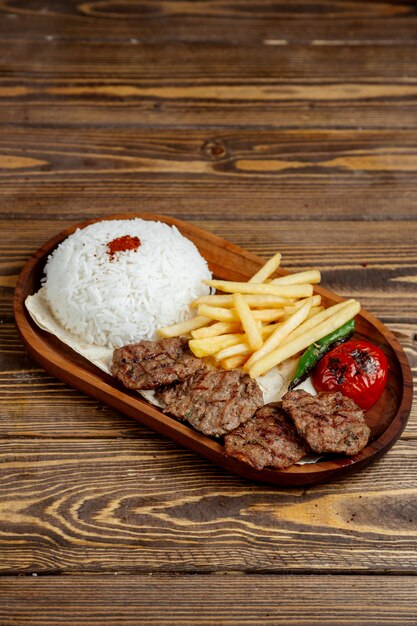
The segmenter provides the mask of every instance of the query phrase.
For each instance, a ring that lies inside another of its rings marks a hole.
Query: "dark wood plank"
[[[1,343],[0,352],[1,358],[4,362],[0,376],[0,437],[55,437],[60,440],[67,438],[88,437],[98,438],[109,437],[135,438],[140,437],[155,438],[154,433],[108,406],[97,401],[48,375],[35,364],[23,353],[20,359],[5,357],[4,343]]]
[[[65,577],[8,577],[0,581],[0,619],[3,626],[35,626],[90,625],[96,622],[109,626],[182,624],[195,626],[213,624],[232,626],[252,624],[296,625],[311,626],[319,624],[326,626],[364,626],[377,623],[381,626],[411,625],[415,623],[417,578],[412,576],[393,577],[389,576],[376,576],[370,580],[362,576],[227,576],[174,577],[170,576],[100,576],[89,575]]]
[[[252,218],[254,203],[259,208],[258,218],[268,221],[281,218],[287,220],[305,219],[309,216],[318,221],[335,217],[350,219],[389,219],[394,216],[400,219],[416,219],[415,192],[415,174],[402,175],[386,172],[370,174],[357,172],[358,184],[354,181],[355,172],[338,182],[336,177],[329,181],[316,175],[302,177],[304,185],[298,184],[297,174],[250,176],[239,173],[227,175],[203,176],[185,173],[181,175],[144,173],[111,174],[105,178],[87,171],[79,175],[48,175],[42,174],[10,175],[1,185],[0,218],[25,216],[36,219],[40,213],[55,219],[61,214],[65,220],[124,212],[144,211],[167,214],[189,220],[199,214],[211,220],[220,220],[227,210],[227,219]]]
[[[75,134],[87,127],[150,128],[176,128],[185,131],[205,128],[208,134],[225,129],[319,129],[334,128],[359,130],[365,128],[416,129],[416,85],[397,85],[379,78],[383,85],[370,85],[351,80],[340,85],[318,81],[319,86],[313,88],[300,80],[289,88],[276,80],[241,83],[235,88],[228,79],[207,82],[196,89],[193,85],[195,80],[191,78],[190,85],[170,82],[165,89],[156,89],[157,78],[147,85],[148,89],[136,91],[133,78],[109,85],[109,79],[91,77],[94,87],[88,87],[82,96],[83,82],[67,78],[61,80],[64,85],[77,83],[58,97],[52,91],[38,98],[31,93],[33,88],[20,87],[28,80],[20,74],[17,80],[0,80],[0,88],[3,93],[0,103],[1,120],[4,124],[46,126],[53,125],[58,128],[71,128]],[[286,90],[284,97],[279,95]]]
[[[417,441],[399,441],[385,457],[359,474],[331,484],[304,489],[280,489],[245,481],[225,472],[168,441],[138,438],[134,441],[103,440],[53,441],[44,440],[0,441],[0,568],[3,573],[34,572],[114,571],[137,572],[157,571],[194,573],[232,571],[282,573],[323,572],[413,572],[417,566],[417,531],[416,500]]]
[[[3,217],[20,216],[37,218],[40,212],[45,216],[65,218],[121,211],[146,210],[180,214],[185,217],[223,218],[227,206],[226,219],[252,218],[254,201],[257,207],[257,219],[386,219],[417,218],[417,169],[417,130],[345,131],[339,130],[255,131],[251,130],[223,132],[163,130],[87,129],[78,135],[72,129],[19,127],[0,127],[0,213]]]
[[[222,218],[213,219],[200,213],[198,208],[188,214],[189,221],[198,226],[222,237],[266,259],[279,250],[283,255],[282,266],[293,271],[315,267],[323,271],[323,280],[327,280],[327,272],[333,268],[362,270],[367,282],[373,283],[378,269],[385,271],[393,270],[399,273],[392,276],[385,288],[394,288],[400,282],[402,290],[413,289],[413,276],[416,272],[417,255],[414,244],[417,234],[417,225],[411,213],[410,220],[395,219],[395,212],[390,220],[368,220],[329,219],[315,220],[307,211],[301,220],[284,219],[278,206],[276,214],[262,220],[255,213],[249,218],[234,216],[225,207]],[[73,212],[72,216],[62,217],[57,206],[55,214],[42,213],[30,218],[23,213],[15,218],[0,218],[0,229],[3,235],[0,241],[0,264],[2,287],[13,287],[13,280],[7,281],[8,277],[16,277],[29,257],[47,240],[83,219],[83,215]],[[88,215],[86,208],[85,218],[111,215],[109,210]],[[335,283],[328,282],[329,289]]]
[[[329,55],[329,46],[307,46],[303,45],[285,46],[249,45],[242,46],[214,45],[200,43],[188,44],[133,45],[129,42],[83,42],[82,46],[76,41],[61,42],[56,40],[34,41],[24,39],[9,42],[3,53],[1,77],[24,78],[26,87],[30,92],[31,80],[41,78],[61,81],[61,85],[50,89],[52,94],[70,97],[94,94],[94,79],[103,78],[109,86],[114,81],[132,80],[141,85],[157,80],[154,89],[187,81],[195,87],[204,86],[217,80],[239,85],[252,81],[258,85],[263,81],[270,84],[274,81],[289,88],[290,84],[305,80],[312,85],[333,81],[337,84],[351,81],[364,83],[373,81],[406,86],[416,78],[417,62],[414,45],[403,44],[395,47],[395,54],[385,52],[384,47],[365,44],[357,46],[333,46]],[[69,78],[79,82],[78,86],[68,84]]]
[[[204,2],[181,1],[159,2],[144,0],[139,3],[130,3],[123,0],[114,0],[110,2],[85,2],[66,0],[48,0],[40,4],[34,1],[20,0],[9,0],[5,6],[5,18],[0,25],[0,37],[5,40],[24,36],[26,40],[40,40],[46,37],[53,37],[59,40],[120,41],[131,39],[132,43],[193,42],[229,43],[233,45],[266,42],[274,42],[277,46],[292,43],[305,43],[339,45],[366,41],[374,44],[395,45],[406,41],[416,43],[416,14],[414,4],[408,1],[357,2],[322,0],[318,6],[314,0],[271,3],[267,0],[243,0],[232,6],[225,1],[211,0]]]
[[[416,128],[416,84],[417,64],[414,45],[397,46],[393,55],[390,47],[366,45],[356,46],[236,46],[189,44],[133,45],[128,43],[74,42],[23,40],[10,42],[6,47],[0,77],[2,81],[0,113],[3,123],[55,125],[77,127],[89,125],[126,127],[173,126],[177,128],[208,127],[214,128],[260,126],[269,128],[330,127],[359,128],[374,127]]]

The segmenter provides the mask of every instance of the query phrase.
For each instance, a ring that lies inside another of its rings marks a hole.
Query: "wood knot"
[[[202,147],[202,151],[208,159],[216,161],[221,160],[227,157],[228,153],[226,148],[221,141],[208,141],[204,143]]]

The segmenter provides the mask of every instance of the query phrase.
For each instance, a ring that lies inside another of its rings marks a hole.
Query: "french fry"
[[[213,307],[209,305],[202,304],[198,308],[198,315],[206,316],[214,320],[222,322],[238,322],[240,321],[239,317],[234,309],[228,309],[220,307]]]
[[[216,294],[214,295],[202,296],[191,302],[190,307],[192,308],[196,308],[203,304],[218,307],[233,308],[233,299],[232,295],[224,295]]]
[[[267,294],[263,295],[253,295],[247,294],[242,296],[251,309],[275,308],[279,308],[285,306],[290,306],[296,302],[296,298],[288,298],[281,296],[276,296]]]
[[[277,253],[271,258],[249,279],[248,283],[262,283],[268,278],[272,275],[279,266],[281,261],[281,254]]]
[[[190,306],[198,313],[195,317],[179,324],[159,329],[158,334],[162,337],[174,337],[190,333],[192,337],[188,346],[195,355],[227,370],[242,367],[254,378],[266,373],[273,367],[288,359],[297,360],[299,352],[354,317],[360,310],[360,304],[354,300],[345,301],[326,310],[321,304],[321,296],[313,293],[313,284],[320,282],[321,276],[319,270],[309,270],[274,278],[270,278],[280,265],[281,254],[277,253],[246,282],[219,280],[205,280],[201,282],[223,293],[199,297]]]
[[[297,301],[290,305],[285,305],[284,308],[286,312],[286,314],[291,314],[296,310],[297,310],[303,306],[306,300],[307,299],[302,299]],[[313,307],[319,306],[321,302],[321,296],[317,294],[313,296],[311,296],[312,306]]]
[[[228,347],[220,351],[214,355],[215,361],[220,361],[225,359],[231,357],[239,355],[248,355],[252,353],[252,349],[246,341],[241,343],[237,344]]]
[[[262,375],[286,359],[305,349],[310,345],[326,336],[341,326],[348,321],[354,318],[361,308],[358,301],[349,301],[348,305],[342,308],[336,305],[326,310],[329,314],[328,318],[313,327],[297,337],[291,340],[269,353],[259,360],[250,368],[249,373],[252,378]],[[339,307],[335,312],[335,307]]]
[[[311,318],[325,310],[323,306],[317,306],[311,308],[306,318],[306,320],[310,319]],[[194,330],[193,332],[195,332]]]
[[[200,357],[212,356],[224,348],[240,343],[245,340],[245,335],[241,334],[228,334],[215,337],[200,339],[193,339],[189,341],[189,347],[195,356]]]
[[[198,315],[205,316],[213,320],[224,322],[239,322],[240,318],[236,310],[237,309],[228,309],[220,307],[213,307],[203,304],[198,307]],[[254,319],[263,322],[271,322],[280,319],[286,315],[286,310],[283,308],[279,309],[274,309],[252,310],[251,313]]]
[[[285,309],[265,309],[261,310],[252,310],[252,314],[256,321],[260,321],[266,323],[275,321],[283,318],[286,314]]]
[[[321,273],[317,270],[309,270],[307,271],[299,272],[276,278],[271,280],[269,284],[278,285],[291,285],[303,283],[319,283],[321,280]]]
[[[275,330],[277,328],[281,326],[283,322],[277,322],[273,323],[269,323],[261,327],[261,334],[264,340],[272,334]],[[312,306],[306,318],[306,320],[323,311],[325,307],[319,306]],[[287,319],[288,315],[286,315],[283,320]],[[192,332],[201,332],[199,330]],[[312,299],[315,297],[313,295]]]
[[[305,320],[311,308],[311,299],[306,300],[303,306],[297,310],[290,316],[267,338],[262,347],[252,354],[252,355],[246,363],[245,368],[249,369],[258,361],[267,354],[278,347],[284,338],[288,335]]]
[[[227,358],[220,362],[221,367],[226,370],[230,370],[235,369],[241,366],[246,362],[247,356],[245,355],[238,355]]]
[[[250,308],[264,308],[288,306],[294,303],[294,298],[287,298],[283,296],[278,296],[267,294],[247,294],[243,296]],[[195,308],[203,304],[217,307],[232,308],[234,307],[232,294],[228,295],[224,295],[216,294],[217,295],[203,296],[194,301],[190,305],[190,307]]]
[[[283,322],[277,322],[275,323],[271,323],[266,325],[262,327],[261,332],[262,337],[264,340],[272,334],[275,330],[281,326]]]
[[[345,307],[349,307],[352,303],[357,302],[353,299],[348,300],[333,306],[321,312],[307,320],[301,325],[291,333],[291,335],[287,337],[284,343],[286,343],[295,339],[309,330],[313,328],[318,324],[323,322],[339,311],[344,309]]]
[[[251,294],[267,294],[292,298],[295,297],[308,297],[312,295],[313,291],[313,286],[310,284],[284,285],[280,285],[237,282],[218,280],[203,280],[203,283],[224,292],[232,293]]]
[[[248,305],[243,298],[241,294],[237,293],[233,296],[236,311],[239,316],[249,344],[252,350],[258,350],[263,344],[263,340],[255,319]]]
[[[189,333],[193,330],[200,328],[207,325],[211,322],[211,319],[207,317],[198,315],[188,320],[176,324],[168,327],[164,327],[157,330],[158,335],[163,338],[167,338],[178,337]]]
[[[238,333],[241,329],[241,323],[237,322],[218,322],[211,325],[207,326],[191,331],[191,334],[194,339],[199,339],[218,336],[219,335],[223,335],[229,333]]]

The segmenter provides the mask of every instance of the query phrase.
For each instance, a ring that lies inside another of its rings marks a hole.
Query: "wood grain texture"
[[[416,219],[417,131],[331,130],[230,131],[226,132],[164,130],[88,129],[75,137],[74,130],[49,127],[28,129],[24,126],[0,127],[0,216],[38,217],[40,208],[45,216],[73,217],[125,211],[166,211],[190,217],[222,218],[226,204],[229,221],[253,217],[253,204],[257,202],[257,219],[362,219],[385,220]]]
[[[101,623],[106,624],[233,624],[414,624],[416,613],[416,468],[417,402],[401,440],[380,462],[352,478],[310,489],[273,489],[236,478],[47,375],[27,356],[18,339],[11,308],[13,286],[24,262],[46,239],[81,219],[128,211],[158,212],[189,220],[266,258],[279,247],[289,269],[319,267],[329,289],[356,297],[395,332],[417,374],[416,247],[417,11],[412,0],[297,0],[185,1],[175,0],[5,0],[0,3],[0,315],[0,561],[0,623],[5,624]],[[44,576],[13,576],[33,572]]]
[[[232,45],[245,45],[264,42],[268,45],[287,45],[293,43],[340,46],[365,42],[373,44],[394,46],[405,42],[416,43],[416,14],[414,5],[410,1],[358,2],[323,0],[318,6],[315,0],[271,3],[266,0],[244,0],[233,6],[222,0],[209,0],[205,2],[144,0],[134,3],[123,0],[82,2],[47,0],[40,5],[35,1],[9,0],[3,7],[5,18],[0,26],[1,39],[17,39],[23,36],[31,40],[41,40],[49,37],[61,41],[75,40],[107,42],[112,41],[129,41],[133,44],[171,42],[193,42],[228,43]]]
[[[416,128],[416,79],[417,67],[414,44],[405,42],[393,47],[388,45],[374,46],[370,44],[325,46],[249,44],[245,46],[203,43],[182,43],[140,44],[129,41],[80,41],[61,41],[50,34],[40,40],[24,36],[7,42],[3,56],[4,68],[0,75],[0,111],[3,124],[51,125],[70,128],[100,127],[159,128],[287,128]]]
[[[7,577],[0,582],[0,619],[3,626],[44,626],[72,625],[88,626],[96,622],[108,626],[146,625],[153,624],[160,626],[176,624],[198,626],[217,624],[224,626],[235,626],[251,624],[313,626],[366,626],[377,623],[382,626],[410,626],[415,623],[417,579],[411,575],[399,578],[376,576],[371,582],[362,576],[292,576],[202,576],[172,577],[156,575],[120,576],[22,577]],[[316,592],[318,587],[321,591],[319,596]]]
[[[83,129],[87,127],[152,128],[173,127],[184,131],[205,127],[209,133],[222,129],[247,128],[264,130],[289,129],[319,129],[334,128],[358,130],[365,128],[379,129],[388,127],[399,130],[416,128],[415,85],[408,87],[386,82],[381,87],[377,77],[375,87],[369,86],[369,79],[360,84],[351,78],[341,85],[337,84],[337,79],[318,80],[312,89],[308,80],[297,79],[289,84],[276,79],[210,79],[206,80],[195,78],[173,82],[164,75],[159,81],[157,76],[145,83],[146,90],[135,91],[135,78],[120,78],[116,84],[102,77],[94,76],[75,81],[65,76],[59,79],[64,86],[60,98],[51,91],[42,98],[33,97],[32,88],[20,87],[28,81],[24,72],[15,70],[3,83],[0,111],[3,122],[10,125],[53,126],[57,128]],[[154,85],[165,84],[165,90],[158,90]],[[93,83],[93,87],[83,88],[84,82]],[[51,81],[40,75],[39,82]],[[272,91],[272,95],[265,97],[263,93]],[[195,83],[200,83],[200,88],[196,91]],[[410,83],[415,82],[415,76],[411,76]],[[404,83],[409,81],[404,73]],[[389,55],[388,49],[381,56]],[[284,90],[284,97],[278,95]],[[31,86],[35,79],[30,78]]]
[[[401,441],[382,459],[359,474],[331,484],[305,488],[282,489],[257,484],[232,475],[163,439],[138,438],[134,440],[19,440],[0,441],[0,569],[1,573],[34,572],[120,571],[141,572],[153,571],[195,573],[229,571],[284,573],[321,572],[357,573],[415,572],[417,567],[417,518],[416,503],[417,441]]]
[[[404,85],[414,82],[417,69],[415,46],[406,42],[395,47],[395,54],[384,54],[384,48],[365,44],[354,46],[333,46],[329,55],[329,46],[271,46],[252,44],[246,46],[212,45],[198,42],[191,45],[176,43],[162,43],[158,45],[132,45],[130,41],[116,42],[82,42],[62,41],[52,40],[33,41],[26,39],[9,41],[2,58],[7,67],[3,72],[4,78],[25,78],[25,84],[30,94],[30,80],[43,77],[53,80],[74,80],[81,85],[86,80],[94,83],[94,78],[105,80],[111,90],[112,81],[134,80],[141,84],[157,81],[156,88],[192,80],[195,86],[211,84],[215,85],[217,80],[231,85],[253,81],[257,84],[276,81],[289,87],[293,83],[304,80],[311,84],[331,82],[343,84],[359,79],[361,83],[371,82]],[[51,91],[63,97],[82,96],[86,92],[64,84]],[[92,87],[87,85],[87,96]]]

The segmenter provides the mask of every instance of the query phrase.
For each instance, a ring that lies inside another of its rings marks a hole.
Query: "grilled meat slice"
[[[181,420],[186,420],[197,430],[207,435],[214,436],[220,436],[236,428],[241,424],[247,421],[263,403],[263,397],[259,385],[246,374],[238,370],[224,371],[211,371],[207,369],[198,372],[191,377],[178,384],[157,391],[157,397],[165,407],[164,412],[169,413]]]
[[[363,412],[351,399],[346,397],[339,392],[320,392],[316,397],[302,390],[295,390],[286,393],[282,400],[282,406],[289,414],[294,422],[298,432],[315,452],[338,453],[344,453],[348,455],[355,455],[365,447],[369,438],[370,430],[365,421]]]
[[[310,451],[308,447],[298,434],[293,424],[285,412],[275,405],[269,404],[259,409],[250,420],[225,436],[225,450],[227,455],[234,457],[258,469],[268,466],[280,469],[288,467],[300,460]]]
[[[111,372],[123,385],[131,389],[153,389],[159,386],[171,384],[186,379],[205,366],[202,360],[194,356],[189,349],[187,339],[181,338],[171,338],[158,341],[145,341],[135,344],[131,344],[114,350]]]

